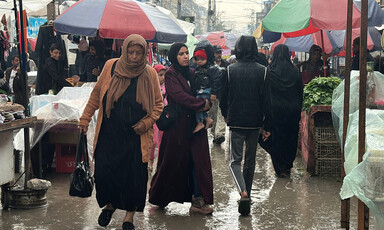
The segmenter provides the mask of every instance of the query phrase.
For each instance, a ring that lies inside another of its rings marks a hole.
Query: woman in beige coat
[[[156,71],[147,64],[147,42],[139,35],[130,35],[124,40],[121,58],[107,61],[80,120],[79,129],[86,131],[89,123],[95,111],[99,109],[94,142],[94,146],[96,198],[99,205],[103,209],[98,219],[99,225],[107,226],[111,220],[113,212],[117,209],[126,210],[126,215],[123,221],[123,229],[134,229],[133,222],[133,216],[136,211],[143,212],[146,196],[148,175],[147,170],[147,164],[153,140],[153,125],[162,112],[163,103]],[[114,70],[112,75],[113,65]]]

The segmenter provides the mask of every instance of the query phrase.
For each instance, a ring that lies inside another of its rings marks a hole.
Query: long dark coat
[[[168,95],[168,103],[178,102],[183,108],[183,112],[181,116],[171,128],[165,131],[163,135],[158,159],[157,170],[151,181],[151,187],[149,191],[149,202],[156,205],[165,206],[171,202],[176,202],[181,203],[186,202],[190,202],[193,194],[192,165],[192,158],[193,160],[199,187],[204,198],[206,204],[213,204],[213,184],[212,173],[207,133],[205,129],[195,134],[192,134],[194,120],[195,120],[194,112],[204,107],[205,103],[205,99],[193,97],[188,81],[181,75],[181,73],[171,66],[165,75],[165,81],[166,91]]]

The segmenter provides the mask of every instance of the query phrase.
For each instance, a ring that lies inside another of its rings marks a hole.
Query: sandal
[[[135,228],[133,224],[134,223],[128,222],[124,222],[122,226],[122,229],[125,230],[135,230]]]
[[[110,223],[112,216],[116,209],[111,210],[109,209],[102,209],[102,211],[99,216],[98,219],[98,224],[103,227],[105,227]]]

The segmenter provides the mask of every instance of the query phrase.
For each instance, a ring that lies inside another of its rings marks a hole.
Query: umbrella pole
[[[324,55],[321,56],[323,56],[323,61],[324,77],[328,76],[326,74],[327,70],[326,61],[324,57]],[[321,36],[322,50],[323,54],[325,54],[324,46],[323,31],[322,29],[321,31]]]
[[[344,168],[345,156],[345,147],[346,137],[349,120],[350,95],[350,82],[351,60],[351,50],[352,30],[353,0],[348,0],[347,17],[346,40],[346,56],[344,80],[344,99],[343,122],[343,126],[342,149],[342,182],[346,176]],[[350,229],[350,198],[341,201],[341,228]]]
[[[367,56],[367,35],[368,13],[368,0],[361,0],[361,12],[360,45],[360,73],[359,96],[359,120],[358,143],[358,163],[362,162],[363,154],[364,156],[365,151],[366,137],[365,139],[366,131],[365,129],[366,125],[366,92],[367,70],[366,66]],[[358,200],[358,230],[369,230],[369,210],[367,206],[360,200]]]

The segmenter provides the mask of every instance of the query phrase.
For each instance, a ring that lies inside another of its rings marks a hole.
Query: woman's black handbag
[[[164,131],[168,129],[174,124],[181,114],[182,112],[181,106],[176,103],[166,105],[163,109],[163,111],[160,117],[156,122],[156,124],[159,130]]]
[[[91,197],[94,185],[94,179],[91,174],[87,146],[87,140],[84,132],[81,132],[77,146],[76,155],[76,160],[74,172],[71,174],[70,181],[70,187],[69,194],[70,196],[85,197]],[[80,160],[83,158],[83,161]]]

